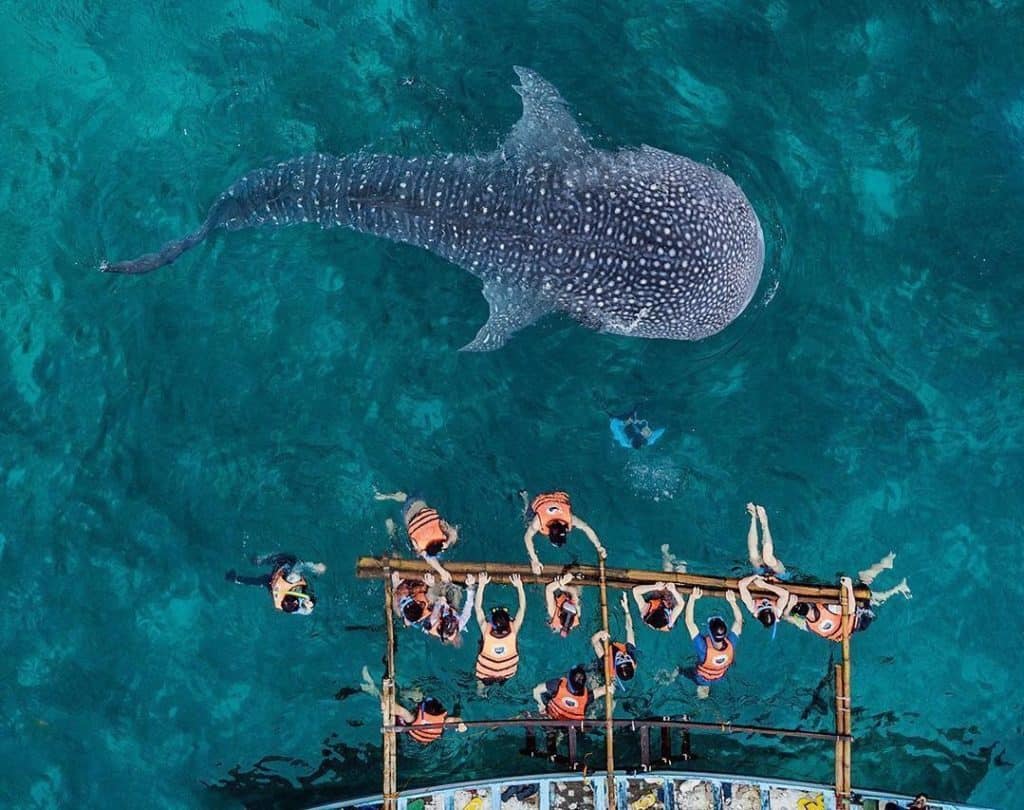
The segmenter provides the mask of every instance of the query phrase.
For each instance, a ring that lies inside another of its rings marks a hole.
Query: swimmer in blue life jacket
[[[665,432],[665,428],[652,429],[647,420],[638,417],[636,408],[628,413],[621,416],[613,416],[610,420],[610,430],[615,441],[624,448],[638,450],[656,443]]]
[[[275,609],[287,613],[302,615],[309,615],[313,611],[316,601],[303,574],[304,570],[319,575],[326,571],[326,566],[321,563],[309,563],[298,560],[293,554],[279,554],[253,557],[254,565],[272,565],[271,573],[256,577],[239,576],[233,569],[227,572],[226,579],[236,584],[256,586],[267,588],[271,595]]]
[[[697,684],[697,698],[706,699],[710,693],[710,686],[724,678],[735,660],[735,650],[742,630],[743,618],[737,602],[736,594],[731,591],[726,591],[726,598],[732,608],[733,620],[731,629],[721,616],[712,616],[708,621],[708,634],[701,634],[694,620],[694,609],[696,603],[704,594],[700,587],[695,586],[687,603],[685,615],[685,622],[694,645],[697,658],[695,666],[684,669],[682,673]]]

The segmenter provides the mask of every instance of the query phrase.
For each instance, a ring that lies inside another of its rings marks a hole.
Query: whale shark
[[[101,271],[139,275],[167,265],[215,231],[316,222],[323,228],[339,226],[422,247],[465,269],[481,281],[490,312],[487,321],[463,350],[483,351],[501,348],[513,334],[551,312],[563,312],[584,326],[607,333],[632,337],[698,340],[719,332],[741,314],[754,295],[762,272],[765,250],[762,227],[749,201],[732,179],[711,167],[650,146],[605,151],[590,144],[557,89],[532,70],[516,66],[523,109],[521,117],[493,153],[411,157],[371,154],[301,156],[245,175],[217,198],[199,229],[133,261],[102,262]]]

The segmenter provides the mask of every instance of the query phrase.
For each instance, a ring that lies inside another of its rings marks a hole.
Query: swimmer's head
[[[444,714],[445,710],[440,701],[432,697],[428,697],[421,702],[421,708],[424,713],[429,715],[436,716]]]
[[[719,616],[713,616],[708,621],[708,626],[711,636],[714,641],[719,642],[725,639],[728,633],[728,628],[723,618]]]
[[[616,655],[615,669],[615,673],[618,678],[623,681],[631,680],[635,675],[635,664],[631,658],[626,656],[621,659]]]
[[[429,543],[428,543],[424,550],[425,554],[430,557],[435,557],[439,555],[444,551],[445,545],[445,540],[435,540]]]
[[[808,616],[810,609],[810,604],[806,602],[797,602],[792,610],[794,614],[802,618],[806,618]]]
[[[417,623],[424,617],[425,609],[423,603],[411,597],[406,597],[403,601],[402,609],[402,614],[405,620],[411,624]]]
[[[559,617],[560,635],[565,638],[573,628],[575,622],[578,616],[578,607],[575,602],[567,599],[561,606],[559,610]]]
[[[644,618],[644,622],[654,629],[663,629],[669,625],[670,612],[663,602],[662,604],[650,611]]]
[[[506,636],[511,632],[511,620],[507,609],[502,607],[492,609],[490,622],[492,629],[492,636],[499,638]]]
[[[574,694],[579,695],[583,693],[586,687],[586,672],[584,667],[578,664],[571,669],[567,676],[567,683],[570,690]]]
[[[453,642],[460,638],[459,616],[453,611],[448,611],[440,620],[439,633],[442,639],[447,642]]]
[[[550,542],[556,546],[564,546],[567,540],[568,525],[564,521],[558,520],[554,520],[549,523],[548,528]]]
[[[777,618],[774,610],[770,607],[763,607],[757,612],[756,616],[757,620],[766,628],[772,627],[776,622]]]

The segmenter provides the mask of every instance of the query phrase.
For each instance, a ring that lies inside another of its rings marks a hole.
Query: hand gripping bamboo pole
[[[599,557],[599,576],[602,625],[605,635],[604,662],[605,688],[606,752],[606,773],[607,807],[612,809],[616,807],[613,718],[613,656],[610,634],[604,559]]]

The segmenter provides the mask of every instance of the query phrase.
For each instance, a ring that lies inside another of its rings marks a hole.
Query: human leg
[[[270,575],[266,574],[254,577],[240,576],[233,569],[224,575],[227,580],[236,584],[264,587],[269,587],[271,580]]]
[[[382,493],[375,490],[374,496],[375,500],[383,501],[384,500],[391,500],[399,502],[404,502],[407,498],[407,494],[402,491],[398,491],[391,493]]]
[[[661,545],[662,565],[662,571],[670,573],[687,573],[687,565],[686,561],[680,559],[670,552],[668,543]]]
[[[747,538],[748,554],[751,565],[756,569],[760,568],[763,564],[761,556],[758,547],[757,518],[757,507],[752,502],[746,504],[746,509],[750,517],[750,521]]]
[[[885,591],[876,592],[871,590],[871,605],[880,605],[896,594],[900,594],[909,600],[913,597],[906,578],[895,586]]]
[[[858,574],[859,582],[869,586],[882,571],[892,569],[894,564],[895,552],[890,552],[876,563]]]
[[[762,541],[762,555],[764,564],[778,575],[784,575],[786,571],[785,567],[780,560],[778,560],[774,553],[773,539],[771,534],[765,509],[761,506],[757,506],[757,511],[758,519],[761,525]]]

